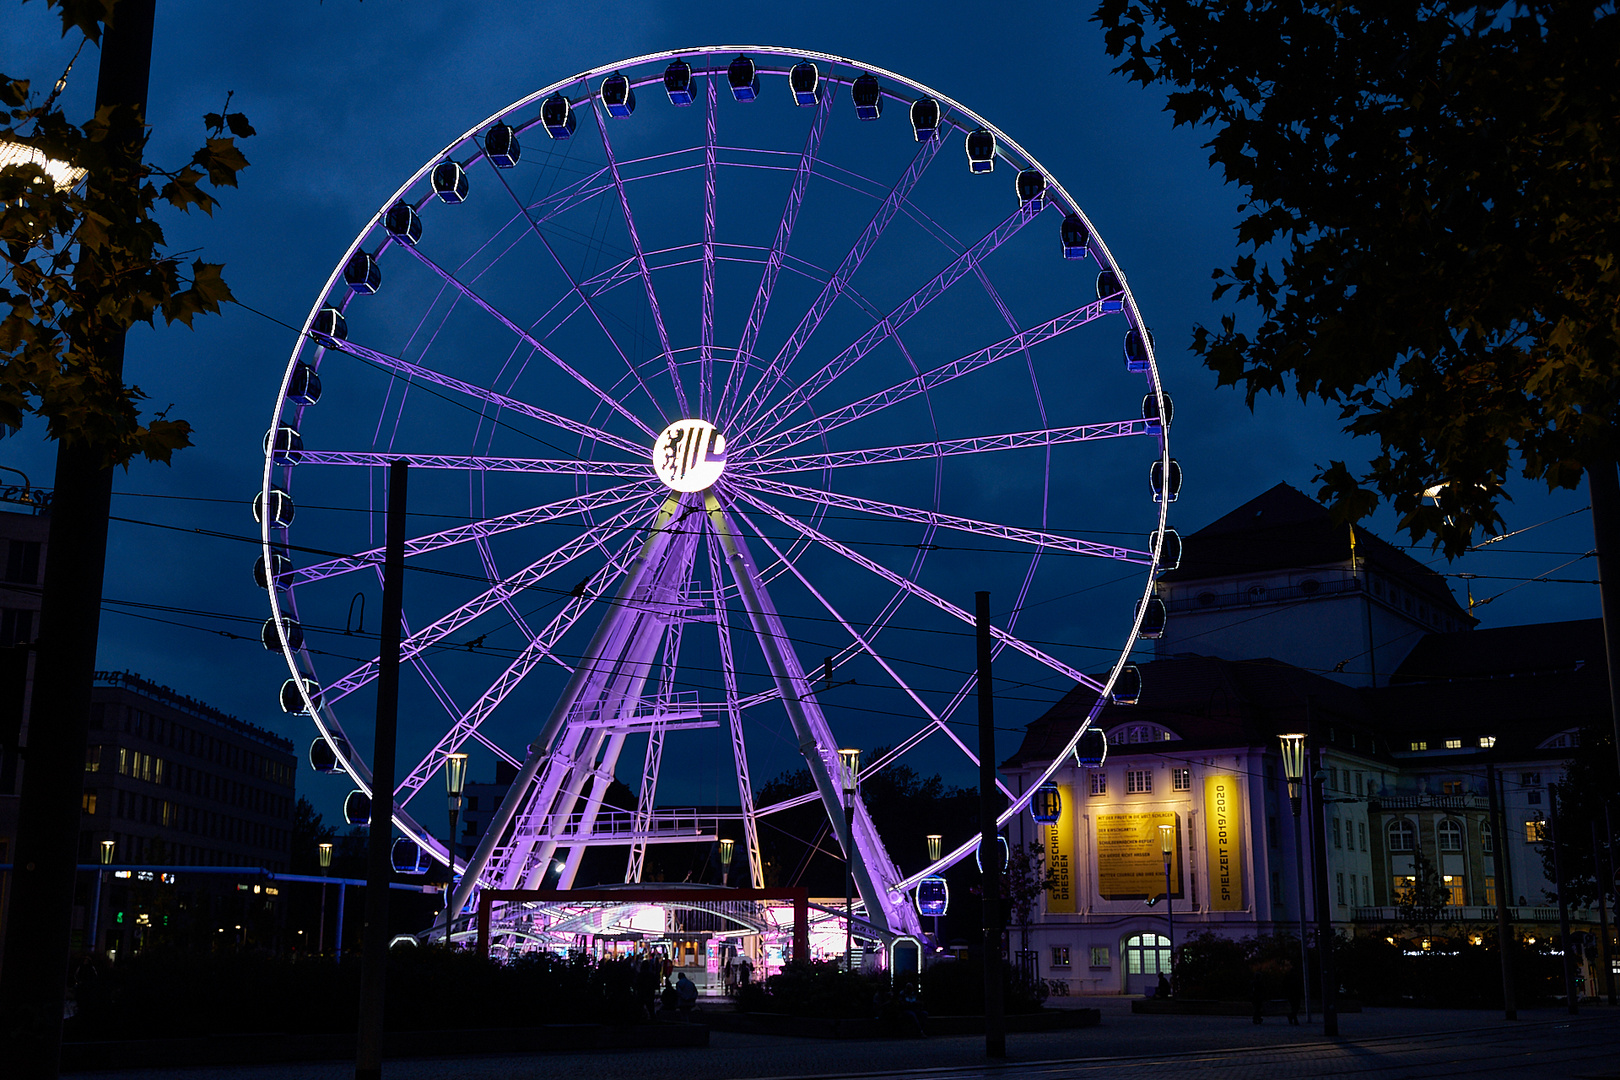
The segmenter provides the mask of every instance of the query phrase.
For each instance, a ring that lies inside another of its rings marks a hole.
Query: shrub
[[[746,1008],[809,1017],[850,1018],[872,1015],[877,988],[887,977],[879,975],[876,980],[858,972],[846,971],[838,961],[811,961],[807,963],[789,963],[763,983],[763,993],[748,994]],[[739,1008],[745,1007],[739,998]]]
[[[934,964],[923,972],[921,984],[921,999],[925,1010],[934,1015],[982,1015],[984,1011],[984,969],[979,959],[966,959]],[[1011,965],[1003,964],[1003,1012],[1014,1014],[1037,1012],[1042,1008],[1038,990],[1019,978]]]

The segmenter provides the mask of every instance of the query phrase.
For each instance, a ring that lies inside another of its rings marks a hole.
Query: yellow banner
[[[1241,838],[1242,822],[1241,789],[1237,777],[1230,775],[1209,775],[1204,778],[1206,834],[1206,845],[1210,891],[1209,908],[1215,911],[1244,911],[1242,891]]]
[[[1114,900],[1153,897],[1165,892],[1165,873],[1160,826],[1168,825],[1175,830],[1171,856],[1171,897],[1182,898],[1179,831],[1177,815],[1172,811],[1147,812],[1097,815],[1098,892],[1104,898]]]
[[[1046,859],[1047,869],[1052,872],[1053,883],[1047,894],[1047,913],[1075,914],[1077,910],[1073,860],[1076,816],[1072,786],[1059,784],[1060,812],[1058,820],[1047,827],[1047,844]]]

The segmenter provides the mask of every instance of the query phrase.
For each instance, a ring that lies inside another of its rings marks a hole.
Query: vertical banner
[[[1237,776],[1212,773],[1204,778],[1206,834],[1206,847],[1210,888],[1209,909],[1215,911],[1243,911],[1241,852],[1241,827],[1242,819],[1241,792]]]
[[[1047,827],[1046,860],[1047,869],[1052,872],[1053,882],[1047,897],[1047,912],[1053,914],[1073,914],[1077,913],[1074,868],[1074,846],[1077,833],[1075,824],[1077,813],[1071,785],[1059,784],[1060,812],[1058,820]]]

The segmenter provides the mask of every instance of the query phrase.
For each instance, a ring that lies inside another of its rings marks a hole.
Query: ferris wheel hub
[[[720,477],[726,464],[724,436],[711,422],[697,419],[683,419],[670,424],[660,434],[652,447],[652,460],[655,473],[666,486],[677,492],[697,492],[710,488]]]

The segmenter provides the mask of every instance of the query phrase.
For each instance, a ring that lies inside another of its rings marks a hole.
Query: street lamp
[[[105,839],[100,842],[99,859],[102,869],[96,872],[91,909],[91,921],[89,937],[89,951],[92,955],[97,952],[100,897],[107,866],[112,863],[115,849],[115,840]]]
[[[937,863],[941,856],[943,838],[941,834],[927,834],[926,839],[928,855],[930,865]],[[934,944],[937,949],[940,945],[940,929],[939,922],[940,916],[936,915],[933,917],[934,929]]]
[[[846,868],[846,970],[852,970],[853,926],[853,871],[854,843],[853,838],[854,802],[859,775],[861,753],[860,749],[839,749],[838,754],[844,801],[845,832],[844,845]]]
[[[1302,844],[1301,815],[1306,736],[1303,732],[1279,735],[1284,769],[1288,784],[1288,794],[1294,825],[1296,861],[1296,878],[1300,925],[1300,979],[1307,1010],[1307,1022],[1311,1019],[1307,972],[1305,884],[1304,853]]]
[[[445,943],[447,948],[451,946],[452,917],[451,902],[455,873],[455,858],[456,830],[463,801],[468,759],[465,753],[450,753],[445,758],[445,776],[448,799],[448,809],[450,829],[447,847],[447,879],[445,889]]]
[[[332,860],[333,846],[332,842],[320,842],[318,846],[318,856],[323,878],[321,891],[320,920],[318,935],[318,955],[324,955],[324,944],[325,912],[328,887],[324,879],[327,875]]]
[[[1170,824],[1161,824],[1159,827],[1164,864],[1166,885],[1165,892],[1167,927],[1167,938],[1170,943],[1172,982],[1174,974],[1173,907],[1171,878],[1171,864],[1175,841],[1175,827]]]
[[[723,838],[719,840],[719,855],[722,871],[722,881],[723,887],[729,886],[729,872],[734,853],[734,839]]]

